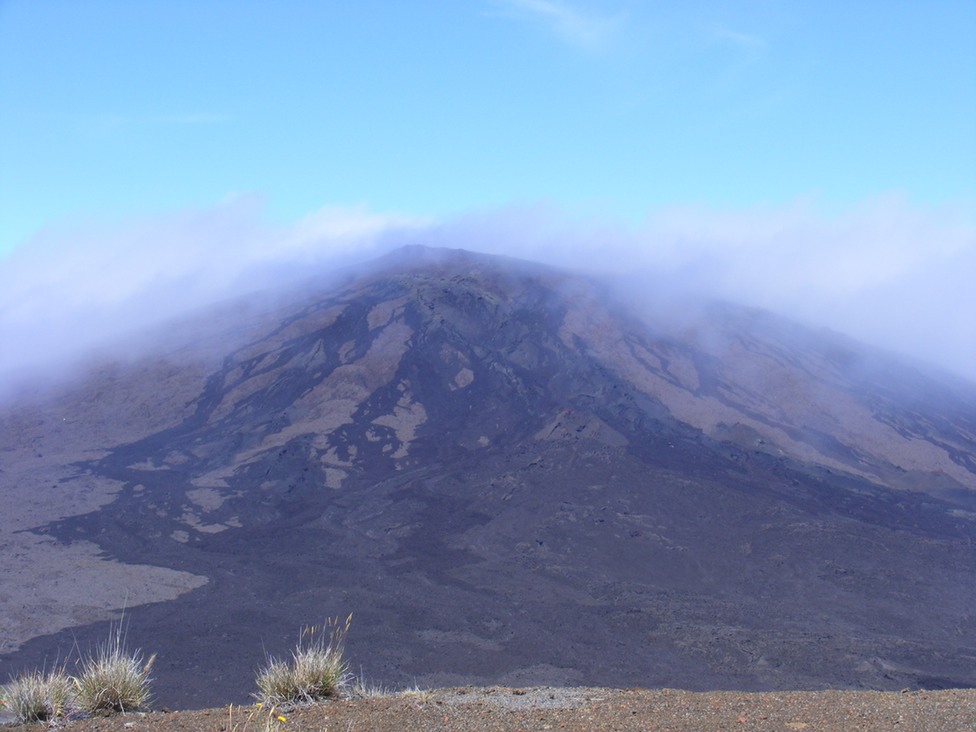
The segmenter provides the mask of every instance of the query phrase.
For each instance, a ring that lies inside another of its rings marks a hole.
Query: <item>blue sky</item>
[[[70,217],[117,216],[215,204],[237,193],[260,193],[273,217],[293,220],[326,204],[362,204],[376,211],[431,217],[525,201],[547,201],[638,221],[663,204],[700,204],[725,208],[783,202],[814,195],[827,207],[844,207],[896,189],[920,205],[976,199],[976,2],[731,0],[681,3],[621,0],[264,1],[7,0],[0,3],[0,138],[2,142],[2,248],[18,245],[45,225]]]
[[[354,2],[291,0],[0,0],[0,254],[0,283],[16,282],[23,311],[27,284],[54,282],[43,264],[68,251],[82,259],[127,257],[157,275],[161,248],[194,263],[207,248],[227,254],[238,241],[262,240],[265,251],[304,238],[327,246],[337,234],[369,237],[385,227],[458,225],[470,236],[473,221],[513,234],[513,220],[550,232],[534,244],[557,261],[567,251],[615,249],[658,262],[684,240],[696,261],[724,262],[749,241],[765,242],[788,267],[792,252],[845,252],[850,260],[841,276],[860,298],[870,288],[897,289],[899,276],[937,265],[952,271],[973,261],[976,214],[976,0],[733,0],[672,3],[636,0],[360,0]],[[853,300],[833,283],[825,288],[842,323]],[[191,248],[157,236],[159,230],[195,243]],[[782,276],[770,270],[771,293]],[[771,294],[758,304],[782,306]]]

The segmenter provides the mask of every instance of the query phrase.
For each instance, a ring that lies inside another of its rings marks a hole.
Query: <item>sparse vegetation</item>
[[[259,702],[248,707],[229,705],[228,710],[228,720],[227,729],[231,732],[272,732],[281,729],[281,725],[287,722],[287,718],[274,707],[266,707],[263,703]]]
[[[146,708],[150,700],[150,670],[155,658],[155,654],[144,661],[141,651],[130,652],[126,649],[122,623],[120,622],[111,634],[109,639],[100,645],[94,654],[83,660],[80,674],[74,681],[75,692],[78,706],[87,713],[106,712],[127,712]]]
[[[410,700],[417,704],[422,705],[430,702],[432,695],[431,690],[417,685],[401,689],[390,688],[377,683],[368,682],[361,677],[357,677],[352,681],[349,694],[354,698],[368,699],[373,698],[401,698]]]
[[[14,714],[17,721],[25,723],[51,721],[66,715],[70,711],[73,695],[72,679],[61,668],[50,672],[35,671],[23,674],[0,688],[0,701]]]
[[[52,722],[59,719],[103,713],[127,712],[147,709],[150,701],[150,672],[156,654],[145,660],[141,651],[130,652],[126,647],[124,626],[121,621],[91,655],[81,659],[77,676],[70,676],[63,667],[49,672],[35,671],[23,674],[0,688],[0,705],[9,709],[19,723]],[[337,618],[328,620],[323,626],[306,627],[302,631],[289,663],[272,657],[257,674],[258,702],[250,707],[228,707],[228,729],[234,732],[268,732],[279,729],[287,720],[284,712],[295,707],[337,696],[354,681],[343,655],[344,640],[353,620],[350,614],[343,623]],[[358,684],[355,691],[364,696],[384,696],[390,693],[380,687],[370,687]],[[415,688],[402,694],[423,696],[425,692]]]
[[[362,676],[354,678],[351,688],[351,695],[357,698],[381,698],[390,696],[393,692],[381,684],[366,681]]]
[[[286,709],[292,706],[316,702],[336,695],[352,681],[343,654],[343,642],[351,624],[352,614],[341,624],[338,618],[328,620],[325,625],[303,628],[290,663],[279,659],[270,658],[265,666],[258,671],[256,679],[259,692],[256,696],[262,704],[275,709]]]
[[[418,705],[424,705],[430,703],[432,696],[430,689],[425,689],[415,685],[413,687],[401,690],[398,694],[400,697],[411,700]]]
[[[69,676],[64,667],[49,672],[33,671],[21,675],[0,688],[0,701],[22,722],[52,721],[61,718],[100,712],[126,712],[147,708],[150,699],[149,672],[155,656],[144,662],[141,652],[130,653],[126,648],[122,621],[112,631],[108,640],[99,646],[94,654],[81,660],[79,676]]]

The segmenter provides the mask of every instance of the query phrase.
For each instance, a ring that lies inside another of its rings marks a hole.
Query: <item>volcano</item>
[[[81,371],[69,385],[25,388],[0,414],[0,481],[7,505],[0,535],[0,676],[66,659],[103,639],[123,608],[130,644],[157,654],[154,689],[160,705],[198,707],[246,701],[265,654],[287,655],[303,626],[354,613],[346,652],[356,674],[385,685],[537,684],[666,687],[693,689],[943,688],[976,686],[976,386],[830,333],[728,303],[628,306],[597,281],[539,265],[458,250],[413,247],[390,254],[366,270],[228,304],[153,332],[129,352]]]

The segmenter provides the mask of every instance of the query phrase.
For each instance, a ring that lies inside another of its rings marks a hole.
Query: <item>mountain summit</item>
[[[8,557],[0,567],[4,617],[10,617],[0,674],[103,638],[108,609],[126,605],[130,639],[160,656],[155,670],[160,702],[198,707],[245,698],[264,653],[286,653],[302,625],[354,612],[348,651],[355,669],[380,683],[495,683],[763,689],[845,687],[893,689],[976,685],[976,387],[911,366],[842,338],[729,304],[634,311],[614,302],[598,283],[538,265],[466,252],[415,248],[395,252],[356,278],[220,309],[173,327],[149,354],[103,365],[56,392],[24,396],[0,417],[0,478],[12,509],[0,535]]]

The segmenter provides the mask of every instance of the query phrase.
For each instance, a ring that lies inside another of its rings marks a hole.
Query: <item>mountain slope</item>
[[[417,249],[397,253],[353,281],[254,305],[245,318],[228,309],[203,339],[177,331],[166,355],[102,370],[67,393],[11,408],[2,423],[4,490],[35,491],[24,503],[31,551],[60,552],[69,568],[68,548],[93,547],[117,562],[105,570],[105,585],[130,594],[130,636],[160,655],[156,683],[163,703],[195,706],[241,699],[264,652],[285,652],[301,626],[331,614],[356,613],[348,652],[366,676],[391,683],[532,683],[757,688],[953,686],[975,684],[976,393],[972,386],[915,370],[838,338],[730,305],[713,305],[697,316],[627,315],[594,284],[546,268],[464,252]],[[33,639],[3,658],[1,672],[53,655],[65,638],[56,634]],[[75,601],[50,630],[86,622],[100,611]],[[72,629],[81,646],[106,632],[102,622]],[[122,569],[136,564],[158,574],[138,588]]]

